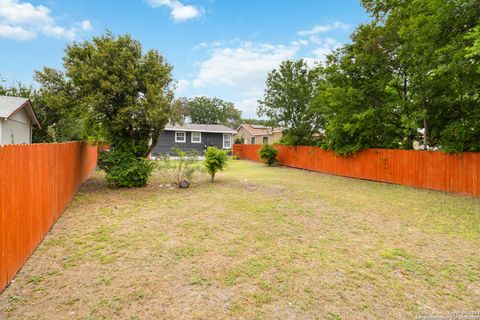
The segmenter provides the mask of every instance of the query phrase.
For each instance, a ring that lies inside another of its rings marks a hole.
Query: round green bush
[[[100,167],[106,172],[106,180],[108,185],[113,188],[128,188],[145,186],[148,182],[154,168],[154,164],[146,158],[138,157],[127,151],[110,151],[102,154]]]
[[[278,155],[278,150],[272,145],[268,144],[264,144],[260,150],[259,153],[260,157],[263,161],[265,163],[271,166],[277,163],[278,162],[276,158]]]

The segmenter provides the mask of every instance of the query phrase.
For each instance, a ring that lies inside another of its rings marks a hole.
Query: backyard
[[[231,161],[227,170],[218,176],[213,184],[203,176],[187,190],[173,188],[157,174],[146,188],[112,190],[106,187],[103,172],[97,172],[83,185],[65,212],[11,284],[0,296],[0,318],[15,319],[220,319],[227,318],[260,319],[410,319],[421,315],[444,314],[454,311],[472,311],[479,308],[480,294],[480,199],[418,189],[340,177],[282,167],[271,167],[248,161]]]

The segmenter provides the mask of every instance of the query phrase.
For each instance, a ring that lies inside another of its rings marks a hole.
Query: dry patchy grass
[[[479,308],[480,294],[480,200],[472,198],[430,191],[332,176],[281,167],[273,168],[246,161],[233,161],[227,171],[212,185],[203,178],[187,190],[165,188],[161,177],[156,176],[148,187],[134,190],[110,190],[105,187],[102,174],[98,172],[85,184],[36,252],[17,276],[14,283],[0,295],[0,318],[15,319],[313,319],[410,319],[420,315],[448,313],[453,310],[474,310]]]

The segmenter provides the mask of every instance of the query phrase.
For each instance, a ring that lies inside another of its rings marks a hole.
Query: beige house
[[[16,97],[4,96],[0,96],[0,145],[9,144],[28,144],[32,143],[32,128],[40,128],[40,124],[36,116],[31,103],[29,99]]]
[[[282,137],[282,133],[285,128],[273,128],[261,125],[240,124],[234,139],[243,139],[245,144],[263,144],[268,143],[270,144],[279,142]]]

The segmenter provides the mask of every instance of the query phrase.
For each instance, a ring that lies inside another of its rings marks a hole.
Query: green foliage
[[[217,172],[224,170],[227,165],[228,160],[228,156],[226,151],[210,146],[207,149],[205,153],[205,167],[207,171],[211,177],[211,181],[212,183]]]
[[[82,140],[84,138],[83,131],[84,120],[86,115],[86,108],[80,104],[75,90],[71,82],[65,76],[63,72],[50,68],[45,67],[42,71],[36,71],[34,79],[40,86],[35,97],[32,101],[39,120],[42,126],[42,130],[35,130],[33,136],[33,142],[58,142]]]
[[[106,151],[102,151],[99,157],[99,167],[107,172],[106,181],[109,186],[115,188],[128,188],[145,186],[148,182],[155,165],[152,161],[142,157],[138,157],[135,155],[136,151],[133,145],[123,144],[121,149],[117,143],[117,148]]]
[[[70,137],[81,129],[83,138],[90,141],[101,142],[109,145],[110,151],[103,156],[102,165],[106,172],[108,184],[113,187],[133,187],[142,186],[147,183],[153,168],[146,158],[156,144],[161,133],[169,118],[173,97],[171,67],[155,49],[143,53],[141,44],[127,35],[117,37],[109,32],[102,36],[94,37],[92,41],[76,42],[67,46],[63,60],[65,73],[46,68],[43,72],[37,72],[36,78],[41,85],[41,91],[47,102],[45,112],[56,130],[48,129],[51,135],[58,136],[58,132],[65,133],[69,126],[73,131]]]
[[[454,0],[450,1],[432,0],[363,0],[362,4],[372,16],[372,21],[358,26],[352,36],[352,42],[329,55],[322,73],[324,81],[320,82],[317,95],[313,103],[314,111],[325,119],[325,139],[322,146],[344,156],[366,148],[391,148],[412,149],[415,141],[422,142],[425,148],[436,148],[451,152],[479,150],[480,146],[480,82],[479,71],[480,7],[477,0]]]
[[[185,99],[179,100],[177,108],[178,114],[182,114],[184,118],[189,116],[191,123],[206,124],[221,124],[230,127],[238,126],[241,121],[241,111],[237,109],[233,103],[222,100],[218,98],[211,98],[202,96],[189,99]]]
[[[315,135],[324,127],[324,119],[322,114],[317,112],[313,109],[312,102],[317,93],[317,89],[321,79],[320,67],[309,68],[304,60],[297,61],[286,61],[281,64],[279,68],[270,72],[267,79],[265,92],[263,101],[259,101],[258,115],[267,117],[271,126],[282,126],[287,128],[283,134],[289,137],[284,139],[285,142],[293,145],[308,145],[313,144]]]
[[[237,137],[234,142],[236,144],[244,144],[245,142],[245,138],[243,137]]]
[[[243,118],[242,120],[241,118],[241,123],[244,124],[261,125],[268,126],[272,126],[269,121],[269,120],[260,119],[250,118]]]
[[[115,37],[111,32],[90,41],[68,45],[64,59],[65,74],[71,80],[73,85],[78,92],[80,103],[85,105],[88,109],[86,125],[86,134],[93,140],[107,142],[114,150],[117,144],[127,141],[135,146],[136,156],[141,157],[146,157],[157,143],[159,135],[168,121],[170,109],[173,98],[171,72],[172,68],[156,50],[150,50],[143,54],[141,44],[127,35]]]
[[[179,187],[182,181],[187,181],[189,184],[194,178],[195,174],[201,170],[198,160],[198,154],[196,151],[190,152],[185,152],[178,148],[174,148],[174,154],[176,158],[175,160],[172,160],[168,154],[162,156],[156,161],[157,165],[157,169],[164,175],[171,178]]]
[[[259,151],[260,158],[269,166],[271,166],[277,163],[278,150],[272,145],[270,144],[264,144],[260,150]]]

